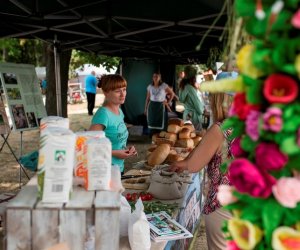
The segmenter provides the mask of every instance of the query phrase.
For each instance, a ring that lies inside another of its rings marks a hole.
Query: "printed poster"
[[[0,78],[10,115],[11,120],[13,125],[13,129],[18,131],[27,130],[38,128],[38,121],[43,117],[47,116],[45,107],[43,101],[38,80],[35,69],[33,65],[24,64],[6,63],[0,63]]]

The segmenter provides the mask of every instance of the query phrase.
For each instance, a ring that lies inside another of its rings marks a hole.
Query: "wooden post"
[[[32,249],[35,250],[45,249],[50,247],[58,243],[59,243],[59,210],[63,208],[63,203],[43,203],[40,201],[36,206],[35,210],[33,210],[32,215],[32,242],[33,244]]]
[[[96,193],[95,206],[95,224],[96,244],[95,249],[100,250],[105,250],[109,249],[112,250],[119,250],[119,231],[120,199],[120,194],[115,192],[105,191],[99,191]]]
[[[10,202],[7,207],[6,214],[6,221],[10,222],[6,224],[6,233],[7,241],[6,250],[14,250],[18,249],[27,250],[31,250],[31,245],[32,245],[31,241],[32,237],[31,230],[31,213],[37,199],[37,186],[26,186],[20,191],[19,195]]]
[[[87,214],[88,212],[92,210],[93,203],[95,194],[93,192],[89,192],[82,189],[76,188],[72,194],[71,200],[66,204],[65,209],[60,211],[60,242],[66,242],[71,250],[80,250],[84,249],[84,244],[86,240],[88,227],[93,226],[88,224],[91,220]]]

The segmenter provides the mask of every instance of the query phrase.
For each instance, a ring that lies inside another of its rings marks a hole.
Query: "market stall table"
[[[205,178],[204,180],[205,173],[205,169],[200,172],[192,175],[192,183],[185,186],[185,190],[184,195],[181,199],[173,200],[160,200],[160,202],[168,204],[173,204],[175,201],[178,205],[178,208],[173,212],[172,217],[184,227],[193,234],[195,233],[200,221],[201,209],[203,205],[202,203],[203,199],[202,200]],[[151,241],[151,250],[182,250],[187,249],[191,246],[193,238],[182,239],[182,240],[158,242]],[[130,246],[127,237],[122,237],[120,240],[120,250],[130,250]],[[127,189],[124,194],[128,193],[141,192],[142,190]]]

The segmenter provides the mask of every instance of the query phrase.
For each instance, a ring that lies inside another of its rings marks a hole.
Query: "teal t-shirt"
[[[91,123],[94,125],[95,124],[100,124],[104,126],[105,127],[104,131],[107,138],[111,141],[112,145],[112,150],[118,150],[125,149],[126,147],[128,136],[128,131],[125,123],[124,122],[124,115],[121,109],[119,109],[119,115],[115,114],[105,107],[100,107],[95,114],[93,118]],[[124,159],[120,159],[115,157],[112,157],[112,164],[114,165],[118,165],[120,168],[121,173],[124,169]]]

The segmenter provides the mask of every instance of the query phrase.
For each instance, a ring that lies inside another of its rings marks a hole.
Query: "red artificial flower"
[[[286,75],[280,74],[271,74],[265,81],[264,88],[263,90],[265,98],[271,103],[285,103],[283,104],[289,103],[296,99],[298,95],[298,86],[296,81],[292,78]]]
[[[255,150],[256,158],[256,163],[259,168],[266,170],[279,170],[283,168],[286,164],[288,161],[288,156],[282,153],[279,148],[277,144],[273,143],[262,142],[257,146]]]
[[[258,111],[259,110],[259,106],[257,105],[250,104],[246,102],[246,97],[245,93],[237,93],[234,98],[234,100],[232,108],[232,113],[237,115],[241,120],[246,120],[247,117],[250,112],[250,111],[254,110]]]
[[[247,159],[243,158],[240,158],[235,160],[230,164],[229,169],[229,179],[231,184],[236,188],[238,192],[246,193],[254,197],[267,198],[271,195],[272,191],[272,186],[276,183],[276,179],[272,176],[268,174],[265,170],[260,169],[255,165]]]

